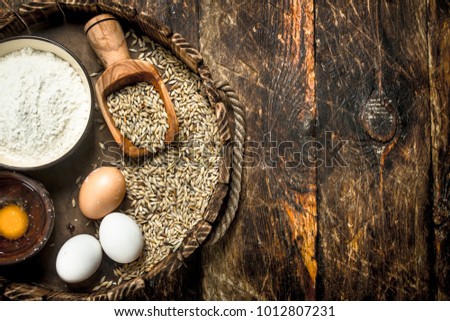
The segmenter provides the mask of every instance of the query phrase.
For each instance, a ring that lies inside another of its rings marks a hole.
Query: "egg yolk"
[[[20,207],[16,205],[8,205],[0,209],[0,235],[7,239],[12,240],[16,240],[24,235],[28,227],[28,217],[25,211]]]

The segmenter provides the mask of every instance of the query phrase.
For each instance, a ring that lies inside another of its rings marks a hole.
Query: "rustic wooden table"
[[[153,299],[199,299],[214,300],[231,299],[292,300],[315,299],[450,299],[450,160],[449,156],[450,74],[450,2],[446,0],[360,0],[300,0],[294,1],[210,0],[127,1],[138,10],[152,13],[198,48],[217,79],[227,79],[239,94],[246,108],[247,136],[242,198],[236,218],[224,239],[217,244],[198,251],[172,279],[154,280],[149,297]],[[16,1],[2,0],[2,8],[14,6]]]

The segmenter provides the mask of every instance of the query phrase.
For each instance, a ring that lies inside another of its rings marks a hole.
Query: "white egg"
[[[63,245],[59,251],[56,262],[56,269],[58,274],[62,280],[68,283],[77,283],[85,280],[94,274],[100,265],[102,258],[102,249],[98,240],[91,235],[81,234],[70,239]]]
[[[115,212],[106,216],[101,222],[99,230],[99,237],[101,245],[105,253],[113,260],[119,263],[129,263],[137,259],[140,255],[143,249],[144,241],[142,234],[138,225],[131,217],[121,213]]]

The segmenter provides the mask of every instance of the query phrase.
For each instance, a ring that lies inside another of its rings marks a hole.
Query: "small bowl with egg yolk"
[[[6,171],[0,172],[0,265],[8,265],[21,262],[37,254],[46,244],[52,232],[54,223],[55,216],[53,203],[45,187],[40,183],[32,179],[18,173]]]

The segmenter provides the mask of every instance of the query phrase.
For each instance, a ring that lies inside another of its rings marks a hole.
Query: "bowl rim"
[[[58,158],[42,165],[26,167],[16,166],[5,164],[0,161],[0,170],[4,169],[9,170],[26,172],[27,171],[33,171],[48,168],[62,161],[71,155],[83,142],[86,138],[92,126],[92,122],[94,115],[94,106],[96,102],[92,83],[88,72],[86,68],[79,58],[69,49],[57,41],[38,36],[26,35],[24,36],[16,36],[7,38],[0,40],[0,45],[4,43],[19,40],[33,40],[46,42],[52,45],[56,46],[65,51],[74,59],[81,69],[87,81],[89,90],[89,94],[91,101],[89,115],[86,127],[76,143],[64,154]],[[60,57],[61,59],[66,60]]]
[[[7,171],[2,170],[0,173],[0,180],[5,179],[11,179],[19,182],[31,188],[34,192],[38,194],[44,205],[45,217],[46,220],[44,229],[46,233],[42,233],[34,242],[35,246],[30,247],[24,256],[12,261],[8,261],[2,262],[0,259],[0,266],[9,266],[18,263],[20,263],[31,258],[41,251],[49,240],[54,228],[55,220],[55,211],[53,201],[44,185],[40,182],[17,172]]]

